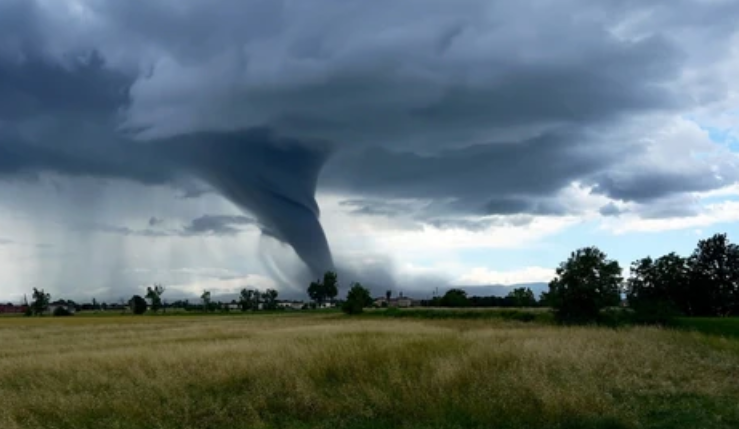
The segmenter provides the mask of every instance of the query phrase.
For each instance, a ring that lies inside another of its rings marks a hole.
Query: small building
[[[29,306],[25,305],[15,305],[11,303],[5,304],[0,304],[0,314],[22,314],[26,312]]]
[[[277,303],[278,307],[283,309],[290,310],[300,310],[304,308],[305,304],[301,301],[281,301]]]
[[[411,307],[413,303],[413,300],[407,297],[401,297],[403,296],[395,298],[391,298],[388,303],[389,308],[390,307],[405,308]]]

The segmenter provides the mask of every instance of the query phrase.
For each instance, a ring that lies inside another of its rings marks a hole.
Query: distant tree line
[[[422,300],[420,305],[430,307],[449,307],[453,308],[458,307],[536,307],[540,305],[535,296],[534,292],[529,288],[522,287],[511,290],[505,297],[495,296],[473,296],[469,297],[466,291],[456,288],[451,289],[445,292],[443,296],[433,298],[429,300]]]
[[[604,309],[622,304],[630,309],[635,321],[647,323],[669,323],[674,316],[702,316],[721,317],[739,315],[739,246],[730,242],[725,234],[718,234],[699,241],[696,248],[688,258],[672,253],[653,259],[647,256],[632,263],[628,279],[624,279],[618,262],[610,259],[596,247],[582,248],[572,253],[556,270],[556,277],[549,283],[549,291],[543,297],[544,302],[553,308],[558,319],[563,322],[584,323],[596,321],[602,318]]]

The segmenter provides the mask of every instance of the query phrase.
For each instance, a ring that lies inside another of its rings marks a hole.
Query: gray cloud
[[[476,216],[564,215],[577,211],[557,194],[575,181],[613,199],[653,206],[690,192],[711,190],[739,181],[736,156],[715,160],[674,151],[686,168],[672,168],[673,159],[653,159],[642,135],[647,132],[634,118],[668,117],[723,103],[732,92],[731,49],[739,3],[683,0],[649,2],[564,0],[554,3],[471,0],[412,0],[345,3],[335,0],[284,3],[255,0],[223,0],[213,3],[82,1],[86,14],[77,13],[64,2],[4,0],[0,8],[0,179],[29,180],[48,172],[69,176],[127,180],[174,188],[181,198],[194,198],[217,191],[255,218],[264,234],[290,244],[315,274],[334,265],[314,197],[319,178],[322,189],[354,195],[347,206],[359,214],[402,216],[404,200],[425,201],[416,210],[415,219],[442,227],[476,228],[488,221],[471,221]],[[110,233],[156,236],[173,232],[118,227],[114,220],[84,227]],[[211,220],[188,226],[211,234],[232,233],[238,224]],[[660,213],[658,209],[639,212],[648,217]],[[603,208],[603,215],[615,214],[610,205]]]
[[[16,243],[12,240],[8,239],[0,238],[0,245],[8,245]]]
[[[116,234],[126,236],[164,237],[173,235],[172,233],[150,229],[134,229],[124,226],[120,226],[97,222],[75,222],[69,226],[73,231],[84,232],[95,232],[111,234]]]
[[[622,214],[623,212],[621,209],[612,202],[610,202],[600,208],[599,213],[604,216],[614,216],[616,217]]]
[[[410,204],[406,204],[396,201],[371,200],[364,199],[360,200],[346,200],[340,202],[340,206],[351,208],[350,212],[354,214],[361,215],[377,216],[394,217],[404,215],[408,215],[410,210],[411,211],[415,210],[414,205]]]
[[[156,217],[151,217],[148,223],[150,227],[161,225],[165,221],[162,219],[160,219]]]
[[[236,226],[255,225],[255,220],[251,218],[244,216],[214,215],[206,215],[193,219],[191,223],[183,228],[184,235],[235,235],[241,232],[241,229]]]
[[[247,216],[231,215],[204,215],[194,219],[187,224],[177,229],[154,229],[163,223],[161,219],[151,218],[148,223],[149,228],[141,229],[136,229],[125,226],[119,226],[96,222],[76,222],[71,225],[72,229],[78,231],[108,233],[126,236],[161,237],[167,237],[180,236],[185,237],[211,235],[220,236],[229,236],[236,235],[242,232],[244,226],[256,225],[256,220]]]
[[[383,149],[371,149],[338,155],[334,162],[328,165],[322,180],[323,187],[345,192],[355,192],[386,198],[418,198],[434,201],[426,207],[432,213],[489,215],[494,214],[565,214],[569,209],[555,199],[556,193],[574,181],[598,172],[621,159],[629,153],[630,147],[615,148],[585,140],[583,135],[564,133],[543,136],[516,143],[479,145],[445,151],[434,155],[421,155],[410,152],[400,152]],[[380,206],[364,207],[364,211],[371,210],[389,210],[387,202]]]

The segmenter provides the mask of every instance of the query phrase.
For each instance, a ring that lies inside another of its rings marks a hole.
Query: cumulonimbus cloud
[[[255,216],[266,234],[290,244],[315,273],[333,265],[314,196],[317,185],[369,198],[430,200],[427,216],[438,224],[449,224],[448,216],[506,214],[559,215],[569,210],[556,199],[557,192],[577,181],[614,200],[643,203],[685,193],[721,188],[739,180],[736,154],[701,143],[688,145],[670,140],[654,130],[690,112],[723,106],[735,92],[732,71],[739,71],[735,50],[737,3],[688,0],[651,2],[564,0],[560,2],[467,0],[291,1],[236,0],[123,2],[115,0],[38,1],[0,0],[0,178],[50,171],[68,175],[121,178],[149,184],[178,184],[184,176],[195,175]]]

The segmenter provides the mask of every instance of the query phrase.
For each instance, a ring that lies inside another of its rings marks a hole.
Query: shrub
[[[512,320],[524,322],[531,322],[537,319],[537,315],[530,311],[505,310],[500,312],[501,318],[508,320]]]
[[[73,315],[70,311],[63,307],[56,307],[53,312],[52,315],[58,317],[71,316]]]
[[[369,290],[365,288],[359,283],[355,283],[349,291],[346,300],[342,305],[342,311],[347,314],[361,314],[364,308],[372,305],[373,303]]]
[[[138,295],[134,295],[129,302],[130,307],[132,312],[137,315],[140,315],[145,313],[147,309],[147,304],[146,300],[142,297]]]

